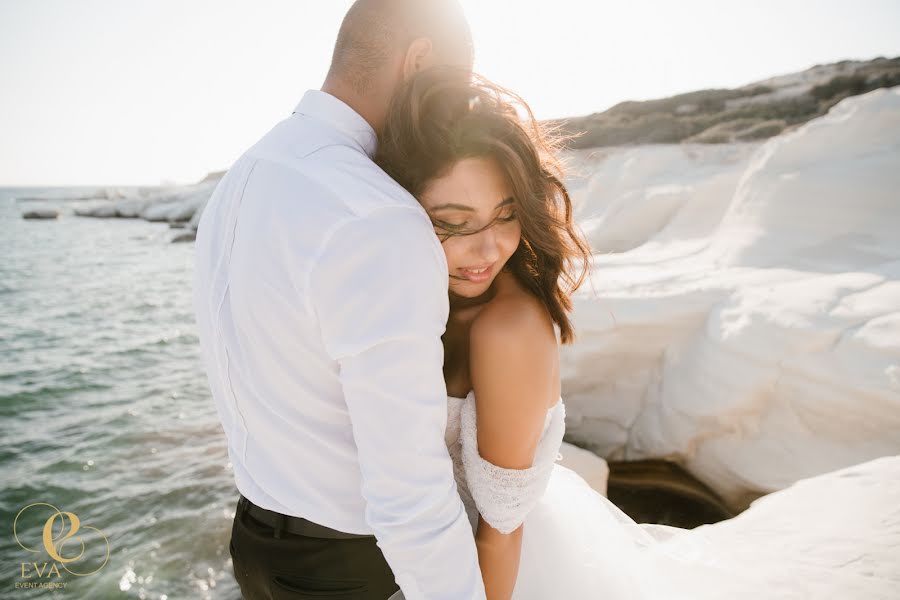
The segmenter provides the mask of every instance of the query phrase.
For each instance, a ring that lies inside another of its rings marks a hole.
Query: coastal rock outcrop
[[[36,208],[25,211],[22,215],[23,219],[32,220],[48,220],[57,219],[60,215],[60,211],[52,208]]]
[[[567,440],[590,448],[609,460],[666,458],[677,462],[719,494],[733,510],[745,508],[755,497],[786,487],[797,480],[900,451],[900,168],[900,86],[842,100],[825,116],[765,142],[713,146],[669,145],[573,152],[573,166],[592,175],[571,181],[577,217],[596,251],[592,275],[575,297],[576,344],[562,348],[563,393],[567,406]]]

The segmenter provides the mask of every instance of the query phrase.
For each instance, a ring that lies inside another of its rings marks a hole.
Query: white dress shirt
[[[238,159],[218,185],[202,215],[197,232],[194,300],[201,350],[215,405],[226,435],[237,488],[249,500],[263,508],[308,519],[345,532],[375,535],[406,599],[464,599],[485,597],[473,534],[457,490],[444,435],[447,419],[447,394],[442,372],[443,348],[441,341],[448,315],[448,266],[431,222],[420,203],[372,162],[377,137],[369,124],[349,106],[324,91],[308,90],[295,110]]]

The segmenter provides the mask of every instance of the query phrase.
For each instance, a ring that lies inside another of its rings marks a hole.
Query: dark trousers
[[[385,600],[399,589],[393,574],[373,536],[354,539],[333,539],[300,535],[264,524],[246,512],[250,501],[244,500],[238,503],[233,523],[230,547],[235,578],[245,600],[299,600],[303,599],[356,600]]]

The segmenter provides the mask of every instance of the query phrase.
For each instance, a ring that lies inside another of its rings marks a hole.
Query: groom
[[[245,599],[333,597],[384,600],[400,588],[407,599],[477,599],[485,596],[473,535],[457,490],[443,434],[447,416],[441,336],[448,316],[447,264],[430,221],[420,204],[371,161],[393,91],[409,76],[432,65],[449,64],[472,68],[472,48],[468,26],[456,0],[357,0],[341,25],[328,75],[321,90],[308,90],[291,116],[282,121],[238,159],[218,185],[202,215],[197,232],[194,301],[202,356],[240,495],[229,545],[235,574]]]

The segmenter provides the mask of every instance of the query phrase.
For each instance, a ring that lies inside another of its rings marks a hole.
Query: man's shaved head
[[[404,55],[414,40],[423,38],[430,39],[434,62],[470,67],[474,59],[471,35],[466,19],[457,0],[356,0],[344,18],[336,42],[328,79],[341,80],[358,94],[365,94],[370,91],[382,69],[390,68],[393,58]]]

